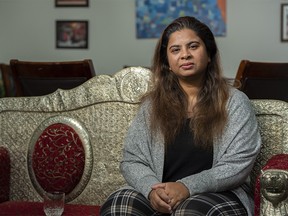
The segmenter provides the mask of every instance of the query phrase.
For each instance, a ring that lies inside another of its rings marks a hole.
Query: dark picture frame
[[[89,5],[89,0],[55,0],[55,7],[88,7]]]
[[[56,21],[56,48],[85,49],[89,48],[88,47],[88,24],[89,24],[87,20],[60,20]]]
[[[281,4],[281,41],[284,42],[288,42],[288,3],[283,3],[285,4]]]

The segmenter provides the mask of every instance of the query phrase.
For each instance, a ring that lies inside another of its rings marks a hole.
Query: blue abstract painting
[[[214,34],[216,36],[226,36],[226,0],[136,0],[136,20],[137,38],[160,38],[161,33],[168,24],[172,22],[175,18],[183,16],[193,16],[200,20],[208,26]]]

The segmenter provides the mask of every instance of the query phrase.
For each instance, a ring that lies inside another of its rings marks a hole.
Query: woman
[[[251,190],[249,186],[249,175],[260,148],[260,137],[255,116],[248,98],[241,92],[231,87],[221,74],[218,49],[213,35],[209,28],[198,20],[192,17],[180,17],[166,27],[156,47],[153,61],[154,89],[145,97],[138,113],[132,123],[128,131],[124,146],[123,159],[120,165],[121,171],[129,186],[121,189],[110,195],[101,209],[101,215],[204,215],[253,215],[253,200]]]

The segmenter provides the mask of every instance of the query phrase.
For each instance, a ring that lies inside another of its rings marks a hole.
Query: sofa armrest
[[[7,149],[3,147],[0,147],[0,203],[9,200],[10,184],[10,158],[9,153]]]
[[[255,202],[255,216],[263,215],[264,216],[273,215],[278,216],[284,215],[288,215],[288,158],[288,154],[278,154],[271,157],[263,168],[262,167],[261,173],[258,177],[256,181],[254,198]]]

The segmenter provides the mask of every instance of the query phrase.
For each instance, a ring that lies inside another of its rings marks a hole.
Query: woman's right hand
[[[171,200],[170,199],[166,193],[164,189],[165,188],[158,188],[156,189],[152,189],[150,193],[149,194],[149,198],[152,208],[161,213],[172,213],[172,210],[170,205],[169,204]]]

